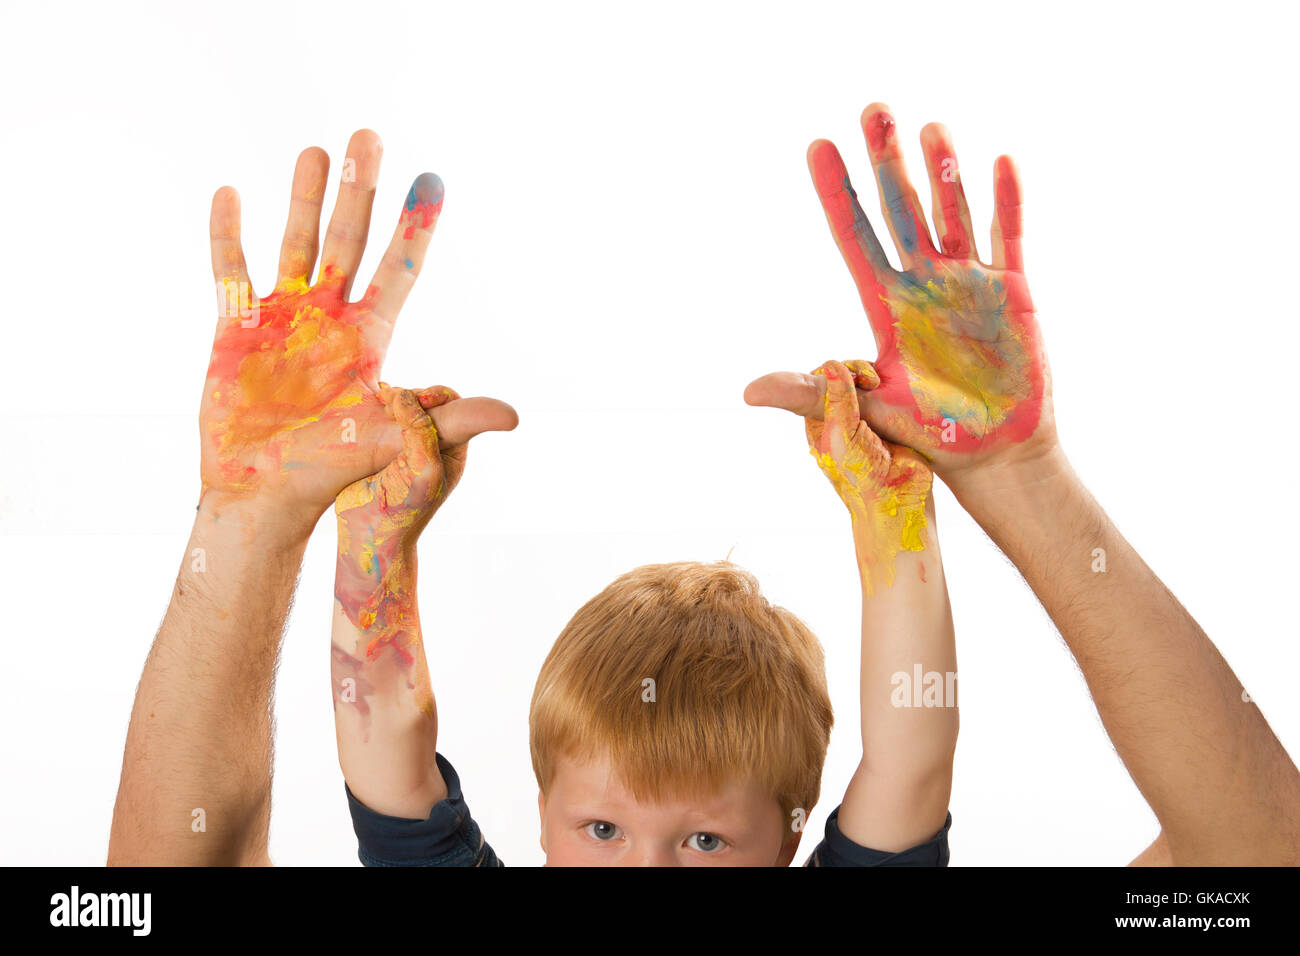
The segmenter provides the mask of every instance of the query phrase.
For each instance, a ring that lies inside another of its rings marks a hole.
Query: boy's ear
[[[797,852],[802,836],[802,831],[794,831],[782,846],[780,855],[775,865],[778,867],[786,867],[790,866]]]
[[[543,793],[539,789],[538,798],[538,802],[540,830],[539,842],[543,853],[546,853],[546,839],[544,823],[545,811],[545,798]]]

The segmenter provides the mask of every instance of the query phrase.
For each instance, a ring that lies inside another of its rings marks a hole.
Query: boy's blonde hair
[[[557,639],[541,669],[530,708],[530,750],[540,789],[546,794],[561,756],[584,761],[607,753],[612,770],[639,801],[713,792],[729,778],[749,779],[770,790],[788,818],[798,807],[810,812],[817,800],[833,716],[826,684],[823,650],[815,636],[794,614],[765,600],[753,575],[728,562],[645,565],[621,576],[575,614]]]

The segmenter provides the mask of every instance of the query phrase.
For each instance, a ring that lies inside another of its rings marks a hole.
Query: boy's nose
[[[677,856],[667,844],[652,842],[639,844],[628,852],[624,858],[624,865],[650,867],[675,866],[679,865]]]

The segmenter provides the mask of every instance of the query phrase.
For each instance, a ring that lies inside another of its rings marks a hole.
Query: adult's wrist
[[[1079,480],[1059,443],[1053,444],[1031,454],[1011,454],[973,465],[956,472],[941,476],[960,504],[985,530],[997,538],[996,531],[1013,518],[1025,521],[1040,513],[1043,521],[1050,522],[1060,515],[1053,515]]]
[[[1009,450],[1002,454],[958,468],[947,468],[939,476],[967,510],[985,500],[1053,481],[1073,472],[1068,460],[1059,443],[1054,442],[1031,450]]]
[[[321,512],[301,503],[281,500],[269,495],[231,492],[208,487],[201,495],[196,511],[196,525],[201,525],[208,531],[238,533],[243,544],[262,548],[292,550],[305,547]]]

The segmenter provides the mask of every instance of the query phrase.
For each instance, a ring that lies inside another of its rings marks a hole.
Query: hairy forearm
[[[931,838],[943,825],[951,792],[952,766],[958,730],[954,628],[941,561],[931,498],[926,508],[927,529],[924,551],[902,550],[894,560],[894,581],[888,588],[872,589],[864,578],[862,610],[860,695],[863,759],[840,809],[840,826],[845,834],[858,843],[882,850],[901,850]],[[870,528],[855,522],[855,541],[861,570],[868,567],[863,558],[878,549]]]
[[[356,541],[358,528],[341,524],[341,546],[336,569],[336,593],[331,654],[331,671],[339,762],[353,795],[372,810],[392,816],[421,819],[448,793],[435,761],[437,726],[436,708],[423,646],[416,596],[417,567],[414,548],[366,547]]]
[[[209,493],[201,503],[165,618],[146,662],[131,716],[109,846],[109,864],[266,864],[271,792],[271,702],[277,652],[310,528],[285,524],[275,509],[252,500],[234,501]]]
[[[1254,703],[1247,701],[1240,683],[1208,637],[1117,530],[1057,448],[1039,458],[1000,469],[988,469],[952,484],[960,501],[1022,573],[1057,626],[1081,668],[1104,725],[1122,760],[1160,821],[1173,862],[1193,864],[1295,863],[1300,860],[1300,775]]]

